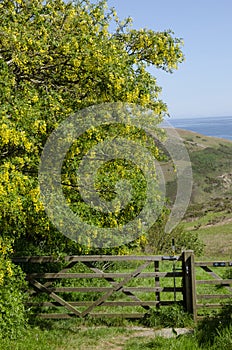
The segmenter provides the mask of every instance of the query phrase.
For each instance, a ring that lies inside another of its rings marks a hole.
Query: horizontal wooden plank
[[[83,256],[67,256],[62,258],[51,256],[29,256],[17,257],[13,257],[12,260],[15,263],[42,263],[62,261],[71,262],[75,262],[104,261],[102,262],[111,261],[163,261],[163,259],[167,260],[170,259],[171,261],[176,260],[181,260],[181,256],[177,256],[173,257],[174,256],[167,257],[159,256],[133,255],[125,255],[121,256],[115,255],[85,255]]]
[[[207,262],[196,262],[194,263],[196,267],[210,266],[211,267],[224,267],[224,263],[226,267],[227,266],[231,266],[232,268],[232,261],[209,261]]]
[[[205,313],[207,312],[205,310],[204,313],[205,315],[197,315],[197,321],[201,321],[206,319],[207,316],[207,321],[210,320],[216,320],[214,319],[220,317],[214,313],[213,316],[210,314],[212,312],[208,310],[208,314],[206,315]]]
[[[145,314],[146,313],[98,313],[91,313],[87,315],[94,318],[127,318],[136,319],[143,318]],[[69,319],[75,317],[77,316],[75,314],[55,313],[50,314],[52,313],[45,314],[47,313],[41,314],[41,313],[35,316],[40,318],[47,319]]]
[[[232,279],[224,279],[218,280],[220,279],[216,280],[216,279],[214,280],[196,280],[196,283],[199,284],[204,284],[219,285],[228,285],[232,284]]]
[[[107,307],[124,306],[128,307],[129,306],[156,306],[157,304],[165,306],[169,305],[173,305],[174,301],[107,301],[98,306],[98,307],[107,306]],[[44,307],[61,307],[60,303],[56,302],[29,302],[25,305],[32,307],[34,306],[39,307],[37,306]],[[71,302],[68,301],[69,304],[73,306],[89,306],[94,302],[88,301],[83,301],[75,302],[71,301]],[[182,301],[178,301],[180,302],[174,302],[182,305]]]
[[[208,308],[212,309],[210,308],[214,309],[217,308],[221,308],[225,306],[226,305],[223,305],[219,303],[215,303],[213,304],[196,304],[196,308],[199,309],[204,308]]]
[[[65,273],[59,272],[61,273],[32,273],[27,275],[27,280],[34,279],[59,279],[80,278],[105,278],[103,279],[110,278],[119,278],[132,277],[132,273]],[[148,278],[159,277],[161,278],[166,277],[164,278],[182,277],[184,273],[180,272],[144,272],[145,273],[140,273],[132,278]]]
[[[109,306],[113,307],[118,306],[155,306],[160,303],[157,301],[132,301],[114,301],[110,302],[104,302],[100,305],[99,305],[96,307]],[[32,306],[49,307],[58,307],[62,306],[58,303],[56,302],[44,302],[42,303],[27,303],[28,306]],[[69,302],[70,305],[75,306],[89,306],[93,304],[93,302],[89,301],[81,301],[77,302]]]
[[[144,317],[145,313],[90,313],[89,315],[90,317],[99,318],[105,317],[110,318],[131,318],[135,319],[142,318]]]
[[[14,257],[11,259],[13,263],[48,263],[61,261],[61,259],[55,258],[52,256],[24,256],[22,257]]]
[[[80,316],[80,312],[77,310],[72,306],[65,300],[59,296],[57,295],[53,292],[49,292],[49,291],[45,286],[41,284],[37,281],[33,281],[33,285],[41,292],[49,293],[49,296],[66,308],[70,311],[77,315],[78,316]]]
[[[68,319],[76,317],[76,315],[75,314],[57,313],[49,313],[45,314],[47,313],[42,314],[44,313],[41,313],[34,315],[39,318],[46,319]]]
[[[197,299],[218,299],[216,298],[221,299],[227,299],[232,298],[232,294],[219,294],[221,295],[217,294],[197,294]]]
[[[132,293],[139,292],[174,292],[174,290],[177,292],[182,292],[182,287],[176,287],[175,289],[172,287],[144,287],[141,286],[137,287],[122,287],[118,290],[114,292],[134,292]],[[46,288],[51,292],[108,292],[113,289],[111,288],[113,287],[59,287],[55,288]]]

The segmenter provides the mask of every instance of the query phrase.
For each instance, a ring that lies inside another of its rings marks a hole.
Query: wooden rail
[[[215,270],[232,267],[232,261],[218,261],[194,262],[194,251],[184,251],[180,256],[111,256],[103,255],[67,256],[62,258],[51,256],[38,256],[16,257],[12,259],[14,263],[20,264],[27,274],[27,279],[31,288],[29,306],[36,309],[36,315],[45,318],[59,318],[84,317],[88,316],[95,317],[104,317],[140,318],[153,308],[157,308],[178,303],[184,306],[185,310],[192,314],[195,321],[198,319],[200,310],[207,310],[211,308],[219,308],[224,305],[220,302],[228,303],[232,296],[232,279],[223,279]],[[199,269],[204,270],[206,278],[200,280],[198,276]],[[204,285],[208,288],[218,288],[209,294],[203,291]],[[48,271],[49,267],[54,269],[54,266],[63,266],[57,271]]]
[[[232,301],[232,279],[223,278],[214,270],[220,270],[227,268],[232,267],[232,261],[209,261],[207,262],[195,262],[195,268],[201,268],[211,279],[196,280],[196,287],[197,291],[196,298],[196,309],[195,313],[197,318],[200,310],[203,311],[209,309],[216,309],[224,307],[227,303]],[[218,290],[218,293],[211,293],[206,294],[201,292],[203,286],[213,288],[214,286],[219,287],[216,291]],[[222,289],[223,287],[223,295],[222,293]]]
[[[108,256],[104,255],[100,256],[67,256],[61,259],[49,256],[39,257],[15,257],[12,262],[21,264],[24,269],[29,267],[27,274],[27,280],[32,288],[30,292],[31,296],[31,301],[27,304],[31,307],[39,307],[42,311],[46,308],[52,308],[56,312],[39,312],[39,316],[45,318],[63,318],[92,316],[97,317],[115,317],[138,318],[142,317],[153,307],[159,307],[173,304],[176,293],[181,294],[177,303],[182,303],[183,288],[180,286],[183,275],[182,271],[173,271],[172,264],[169,263],[170,272],[160,272],[160,263],[162,262],[167,265],[167,262],[177,263],[182,261],[182,257],[165,256]],[[60,271],[52,272],[46,272],[48,265],[60,262],[63,266]],[[111,308],[136,308],[138,312],[109,312]],[[165,300],[162,296],[166,293],[173,295],[172,300]],[[30,272],[32,266],[37,266],[39,272]],[[123,268],[127,272],[118,272],[121,263]],[[165,286],[165,281],[171,279],[172,283]],[[47,296],[46,300],[41,301],[41,295]],[[174,283],[178,278],[179,280],[179,287]],[[69,272],[74,268],[76,272]],[[45,271],[40,271],[43,266]],[[103,312],[98,311],[103,308]],[[113,266],[116,262],[117,267]]]

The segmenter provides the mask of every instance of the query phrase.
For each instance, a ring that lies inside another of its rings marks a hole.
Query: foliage
[[[1,95],[0,148],[1,155],[0,166],[0,221],[2,236],[15,237],[15,247],[18,252],[24,250],[26,241],[33,250],[43,252],[58,251],[89,253],[89,247],[79,247],[62,236],[54,227],[48,219],[39,198],[38,177],[38,167],[42,150],[48,136],[65,118],[85,107],[105,102],[119,101],[138,104],[154,111],[159,120],[167,111],[166,105],[159,99],[160,88],[153,77],[146,68],[151,65],[169,72],[175,69],[184,60],[181,49],[182,41],[174,37],[171,31],[155,32],[146,29],[136,30],[130,28],[130,19],[120,22],[114,9],[108,10],[105,0],[92,4],[89,0],[68,2],[61,0],[20,0],[14,1],[0,0],[0,91]],[[88,147],[97,135],[84,134],[84,148]],[[115,30],[111,34],[109,26],[113,23]]]
[[[195,231],[186,231],[183,224],[181,224],[176,227],[170,232],[166,233],[164,228],[168,217],[168,210],[164,208],[162,215],[151,228],[148,233],[143,249],[148,252],[154,254],[160,254],[167,253],[171,254],[173,253],[180,254],[184,250],[193,250],[195,255],[199,256],[203,253],[204,245],[198,236],[198,233]],[[172,244],[173,238],[175,243],[175,252],[172,251]]]
[[[173,305],[171,306],[163,307],[158,309],[154,309],[148,312],[145,317],[142,321],[143,324],[149,327],[185,327],[189,326],[193,324],[192,317],[184,311],[184,310],[181,306],[177,305]]]
[[[224,279],[232,279],[232,269],[231,268],[227,268],[224,273],[223,276]]]
[[[191,162],[193,174],[193,187],[190,205],[194,204],[195,208],[200,207],[200,205],[205,205],[206,210],[214,201],[215,205],[221,205],[219,204],[227,199],[231,201],[231,188],[230,184],[232,155],[232,143],[228,140],[223,140],[220,142],[217,138],[204,136],[190,131],[178,129],[178,132],[180,136],[184,141],[185,146],[188,151]],[[170,166],[168,166],[168,190],[167,194],[171,199],[175,198],[176,192],[176,186],[175,173],[171,177]]]
[[[203,319],[203,321],[198,324],[197,331],[197,338],[200,345],[210,344],[210,346],[215,346],[212,348],[225,349],[229,349],[231,346],[231,340],[232,318],[232,303],[228,304],[230,305],[225,305],[219,313],[215,313],[214,317],[207,318]],[[220,343],[220,347],[216,347],[219,345]],[[223,338],[224,342],[222,342]],[[224,338],[225,335],[225,340]]]
[[[225,350],[232,349],[232,339],[231,335],[232,331],[232,326],[228,326],[228,327],[218,331],[216,337],[214,338],[214,342],[213,349],[218,350],[216,349]]]
[[[202,203],[206,198],[225,197],[231,197],[230,182],[230,177],[231,163],[232,159],[231,152],[232,148],[229,142],[228,145],[224,145],[218,144],[217,147],[207,147],[190,153],[190,157],[192,165],[194,177],[194,181],[196,185],[196,191],[199,192],[200,189],[203,193],[203,198],[201,198]],[[197,197],[195,192],[195,202],[197,202]]]
[[[179,306],[159,309],[153,313],[153,323],[148,323],[148,317],[146,326],[152,327],[148,335],[147,328],[143,329],[136,327],[130,327],[133,325],[124,319],[121,325],[121,319],[115,322],[99,320],[94,322],[92,319],[59,321],[55,322],[42,322],[33,326],[27,330],[22,338],[17,340],[3,339],[0,343],[0,349],[9,350],[15,347],[20,350],[33,349],[45,349],[49,345],[53,349],[59,349],[64,346],[67,350],[77,348],[99,347],[102,349],[108,349],[110,343],[112,347],[119,346],[129,350],[146,349],[152,349],[157,348],[161,349],[212,350],[223,350],[231,348],[231,318],[230,309],[223,310],[219,318],[217,317],[203,320],[194,326],[191,319]],[[154,334],[154,326],[159,328],[161,326],[172,327],[173,338],[168,339]],[[177,335],[176,328],[184,326],[191,329],[194,333],[182,335]],[[141,336],[143,332],[146,332],[146,336]]]
[[[169,339],[154,335],[154,330],[150,330],[150,335],[147,334],[147,329],[141,330],[136,327],[133,329],[130,325],[121,327],[103,326],[99,325],[98,327],[86,324],[88,327],[80,327],[74,320],[70,321],[61,321],[54,323],[50,329],[35,327],[29,329],[21,339],[16,340],[3,339],[0,344],[0,350],[9,350],[16,348],[19,350],[42,350],[48,348],[48,344],[51,349],[57,350],[63,348],[67,350],[79,349],[98,348],[104,350],[109,349],[109,343],[112,348],[122,348],[126,350],[138,350],[142,349],[147,350],[151,349],[170,350],[220,350],[231,349],[230,343],[227,340],[231,341],[231,328],[226,332],[221,332],[215,339],[214,345],[210,344],[198,345],[197,333],[176,336],[173,331],[173,337]],[[147,336],[142,336],[145,331]]]
[[[221,166],[222,167],[224,168],[230,163],[231,159],[231,145],[221,145],[219,144],[217,148],[213,147],[207,147],[202,150],[200,150],[193,152],[190,156],[191,160],[193,163],[194,170],[199,173],[206,175],[212,171],[219,170]]]
[[[0,237],[0,339],[4,337],[15,338],[24,330],[27,322],[26,314],[23,303],[26,298],[25,289],[26,291],[26,284],[24,279],[24,275],[20,267],[16,266],[11,262],[10,257],[12,253],[11,245],[9,241],[3,241]]]
[[[164,350],[203,350],[201,347],[199,347],[197,343],[195,338],[191,335],[185,335],[180,337],[167,339],[162,337],[154,337],[148,341],[147,337],[144,337],[144,339],[139,338],[135,339],[134,338],[128,341],[126,345],[125,350],[151,350],[155,349]],[[209,350],[206,348],[204,348],[204,350]]]

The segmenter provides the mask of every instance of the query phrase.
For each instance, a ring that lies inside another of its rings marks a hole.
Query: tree
[[[101,103],[118,101],[132,103],[151,109],[157,116],[160,120],[167,111],[167,106],[158,98],[161,88],[157,85],[156,80],[146,69],[150,65],[171,73],[183,60],[182,41],[174,37],[171,31],[157,32],[148,29],[135,30],[130,28],[130,18],[121,23],[114,9],[108,10],[106,0],[93,5],[89,0],[67,2],[60,0],[17,0],[0,0],[0,90],[1,96],[0,147],[1,151],[0,170],[0,226],[2,236],[14,237],[17,250],[27,247],[55,251],[65,249],[72,243],[61,235],[50,222],[39,199],[38,168],[42,151],[48,136],[64,120],[72,114],[86,107]],[[101,137],[101,131],[96,131],[92,136],[88,131],[78,143],[88,148],[88,142],[95,140],[97,134]],[[141,131],[128,130],[131,139],[141,137]],[[115,28],[114,33],[110,31],[109,26],[113,21]],[[70,170],[68,160],[66,170]]]

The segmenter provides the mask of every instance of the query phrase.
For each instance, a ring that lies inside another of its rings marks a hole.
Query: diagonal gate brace
[[[147,267],[150,263],[150,261],[148,261],[143,264],[139,266],[140,267],[133,272],[132,272],[130,276],[125,277],[122,281],[116,284],[107,292],[101,297],[95,301],[95,302],[84,311],[81,314],[82,317],[86,316],[88,314],[97,306],[98,306],[104,302],[108,297],[112,295],[113,292],[118,291],[122,288],[124,284],[130,281],[131,279],[140,274],[141,271]]]
[[[137,301],[142,303],[142,300],[135,295],[130,291],[122,290],[123,293],[127,296],[131,298],[132,300]],[[97,273],[103,273],[105,272],[98,268],[97,268],[90,262],[83,262],[84,264],[94,272]],[[108,277],[104,277],[104,279],[112,285],[114,286],[117,283],[114,278]],[[144,309],[149,310],[151,309],[150,306],[146,305],[141,305]]]
[[[76,316],[81,317],[81,313],[74,307],[71,305],[66,301],[50,290],[42,284],[39,282],[35,280],[30,280],[30,283],[37,289],[42,292],[49,294],[49,296],[55,300],[62,306],[66,307],[68,310],[73,312]]]

